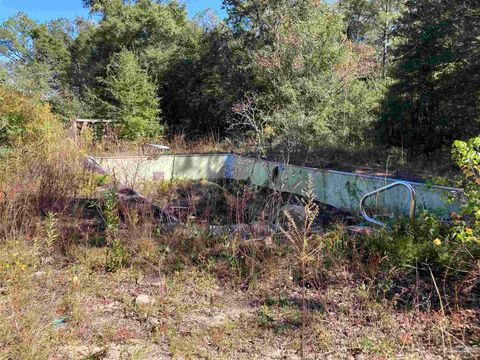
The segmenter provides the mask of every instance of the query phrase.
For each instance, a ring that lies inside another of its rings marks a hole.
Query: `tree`
[[[188,59],[182,59],[172,66],[164,80],[162,92],[162,107],[164,111],[165,120],[172,132],[178,131],[191,136],[200,136],[207,133],[213,133],[225,136],[228,132],[229,122],[233,115],[232,108],[234,104],[242,100],[244,94],[250,91],[254,85],[251,68],[247,64],[246,54],[241,43],[233,38],[231,29],[221,23],[217,23],[213,28],[209,23],[208,28],[204,28],[195,57]]]
[[[72,69],[71,48],[75,31],[73,26],[68,20],[62,19],[54,20],[48,23],[40,24],[31,19],[23,13],[18,14],[4,21],[0,27],[0,53],[6,60],[3,66],[9,76],[4,83],[15,90],[27,95],[38,97],[50,103],[56,112],[67,118],[75,117],[75,108],[79,108],[78,102],[72,85]]]
[[[346,34],[348,38],[354,41],[374,46],[377,51],[378,57],[381,61],[384,78],[387,74],[387,65],[389,58],[389,53],[392,46],[392,41],[391,36],[394,29],[395,20],[400,16],[404,6],[405,0],[339,0],[338,5],[344,17],[346,25]]]
[[[328,5],[311,0],[283,1],[272,2],[259,0],[238,1],[238,0],[225,1],[231,24],[237,36],[243,38],[249,53],[255,79],[258,116],[266,119],[275,130],[278,142],[302,143],[310,145],[345,144],[364,140],[365,125],[372,122],[376,106],[360,100],[370,95],[369,74],[375,63],[369,59],[374,55],[367,51],[359,52],[360,48],[344,38],[342,19]],[[363,82],[364,95],[359,96],[359,82]],[[348,131],[339,131],[342,124],[349,124]],[[371,105],[370,111],[363,111],[363,103]],[[363,117],[360,122],[353,120],[361,113]]]
[[[359,42],[367,40],[370,36],[370,34],[374,27],[375,17],[375,10],[371,0],[339,0],[338,5],[344,17],[346,27],[345,31],[348,39]]]
[[[390,88],[385,102],[380,124],[381,128],[380,136],[386,143],[397,146],[405,146],[411,154],[415,151],[430,152],[450,143],[455,139],[463,139],[477,132],[480,119],[480,52],[477,39],[480,35],[480,14],[478,10],[478,3],[474,0],[468,0],[458,3],[445,0],[409,0],[403,16],[397,24],[395,34],[400,44],[395,48],[396,65],[393,75],[395,82]]]
[[[97,81],[98,77],[105,78],[106,68],[114,55],[123,49],[127,49],[135,52],[142,67],[146,69],[151,77],[156,81],[160,82],[172,63],[182,58],[187,58],[191,55],[190,50],[194,47],[197,40],[196,33],[188,20],[185,7],[173,2],[160,2],[152,0],[142,0],[126,2],[122,0],[93,0],[84,2],[94,13],[98,14],[101,18],[98,24],[83,24],[76,40],[74,55],[79,72],[83,73],[82,79],[83,83],[78,84],[80,89],[101,86]]]
[[[120,0],[92,0],[83,2],[94,13],[100,17],[98,23],[82,21],[77,24],[79,31],[72,48],[73,70],[75,75],[73,78],[74,86],[85,100],[95,109],[96,103],[90,101],[89,92],[101,94],[105,85],[103,81],[107,76],[107,68],[117,53],[127,50],[135,53],[138,63],[148,74],[150,80],[157,92],[158,98],[167,98],[172,94],[167,93],[166,77],[170,76],[173,68],[184,62],[191,62],[198,57],[198,42],[201,32],[188,19],[185,7],[174,1],[163,2],[151,0],[126,1]],[[169,120],[173,118],[172,112],[165,111],[169,116]]]
[[[159,100],[156,95],[156,87],[150,81],[146,71],[140,67],[138,60],[133,52],[127,50],[123,50],[113,56],[111,63],[108,66],[106,79],[103,82],[105,86],[106,93],[106,97],[110,97],[111,102],[106,105],[107,114],[117,121],[116,126],[120,129],[120,134],[123,138],[132,139],[155,136],[161,134],[163,128],[160,123],[159,112]]]
[[[52,91],[51,87],[53,82],[50,67],[45,63],[36,58],[36,51],[33,37],[38,24],[23,13],[18,14],[5,20],[0,27],[0,55],[6,59],[4,65],[5,71],[9,74],[7,85],[12,87],[16,90],[31,96],[37,95],[47,99]]]

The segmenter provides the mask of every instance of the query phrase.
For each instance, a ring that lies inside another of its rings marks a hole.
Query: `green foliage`
[[[40,24],[31,19],[26,14],[20,13],[15,16],[7,19],[0,25],[0,54],[7,60],[1,64],[4,77],[2,84],[26,95],[36,97],[49,102],[52,106],[54,111],[65,119],[71,119],[82,113],[85,105],[79,99],[79,95],[74,87],[74,66],[72,62],[72,50],[75,28],[70,22],[64,19],[54,20],[48,23]]]
[[[343,39],[343,25],[342,17],[333,12],[328,5],[312,1],[282,1],[273,3],[254,1],[227,1],[230,21],[238,36],[243,38],[252,63],[256,86],[255,106],[260,120],[269,123],[275,130],[276,138],[279,143],[303,143],[308,145],[361,143],[366,141],[365,130],[373,122],[379,98],[373,75],[372,53],[366,47],[356,47]]]
[[[459,233],[459,228],[450,226],[433,215],[425,212],[413,223],[407,220],[396,222],[391,229],[385,229],[379,230],[368,236],[362,241],[364,248],[371,255],[376,253],[385,258],[384,265],[391,267],[404,267],[408,268],[415,267],[424,268],[429,267],[438,271],[448,272],[452,274],[460,274],[470,271],[475,265],[475,261],[480,257],[480,247],[478,241],[468,242],[462,240],[462,229]]]
[[[110,242],[118,236],[119,228],[120,224],[120,220],[118,212],[118,201],[117,194],[115,189],[111,189],[105,194],[103,206],[103,215],[105,223],[107,236]]]
[[[100,89],[103,85],[97,81],[106,77],[107,67],[115,55],[125,49],[136,52],[141,67],[148,70],[150,77],[155,80],[160,88],[165,74],[173,63],[189,57],[189,53],[196,40],[195,32],[187,18],[186,10],[176,2],[159,2],[151,0],[132,1],[127,2],[115,0],[111,1],[89,1],[85,4],[101,18],[96,26],[86,22],[81,25],[81,30],[75,41],[73,52],[79,74],[75,82],[77,87],[84,91],[85,87],[93,89]]]
[[[400,40],[394,54],[398,60],[393,73],[394,82],[390,88],[385,101],[381,123],[380,137],[389,144],[406,147],[412,153],[416,151],[430,152],[444,145],[450,145],[453,140],[471,136],[477,131],[480,118],[479,74],[480,64],[479,48],[477,42],[480,26],[480,14],[478,10],[478,3],[474,0],[463,2],[459,4],[445,0],[438,1],[428,0],[407,1],[406,10],[396,26],[395,36]]]
[[[458,241],[465,244],[472,244],[476,245],[476,255],[480,257],[480,137],[475,137],[466,142],[460,141],[455,141],[452,150],[453,159],[462,171],[463,177],[462,185],[464,190],[466,201],[461,210],[461,214],[454,216],[455,223],[454,234]]]
[[[38,126],[45,122],[54,121],[54,118],[50,112],[49,107],[44,105],[36,99],[30,99],[15,91],[9,88],[0,87],[0,145],[6,145],[10,146],[17,142],[27,131],[27,128],[36,125]]]
[[[26,63],[34,58],[34,50],[32,42],[32,35],[37,24],[24,13],[18,13],[16,16],[6,19],[2,24],[0,28],[0,54],[12,61]]]
[[[23,120],[20,114],[13,112],[0,115],[0,144],[4,145],[10,143],[14,139],[20,137],[24,130]]]
[[[399,147],[429,152],[471,135],[478,125],[480,111],[478,43],[479,15],[475,0],[464,1],[457,8],[448,0],[341,0],[334,4],[312,0],[224,0],[228,18],[223,23],[210,10],[190,21],[185,6],[175,1],[135,0],[85,0],[84,4],[95,16],[88,20],[79,18],[72,22],[60,19],[45,23],[38,23],[22,13],[7,19],[0,25],[0,81],[2,85],[49,103],[54,111],[66,120],[76,117],[118,117],[122,137],[131,139],[162,134],[164,123],[172,133],[183,132],[195,137],[213,133],[223,135],[253,135],[270,146],[369,146],[375,140]],[[246,112],[241,109],[246,102],[255,115],[255,120],[245,118]],[[15,133],[16,118],[7,120]]]
[[[23,13],[18,13],[16,16],[6,19],[0,27],[0,54],[8,60],[6,66],[11,76],[10,83],[18,90],[31,95],[38,94],[45,98],[53,97],[52,91],[59,90],[61,84],[66,85],[68,80],[67,75],[70,58],[68,47],[71,41],[71,31],[70,24],[64,20],[55,20],[47,24],[38,24]]]
[[[35,239],[35,246],[38,252],[44,249],[47,254],[52,254],[57,243],[59,239],[58,222],[58,215],[52,212],[48,212],[46,216],[41,225],[42,229],[42,239]]]
[[[133,139],[158,135],[162,132],[162,128],[159,122],[159,101],[156,95],[156,90],[154,85],[150,81],[146,71],[141,68],[134,53],[127,50],[124,50],[113,57],[107,71],[107,77],[104,81],[107,96],[111,96],[112,100],[111,104],[107,102],[107,112],[111,118],[117,121],[116,126],[120,127],[120,135],[125,138],[129,139]]]
[[[113,272],[117,270],[125,267],[129,262],[131,255],[128,251],[122,244],[119,240],[115,239],[110,245],[110,247],[106,257],[105,270],[109,272]]]
[[[120,228],[120,219],[118,211],[118,201],[116,189],[111,189],[105,194],[103,206],[103,215],[106,227],[106,234],[108,247],[105,262],[105,269],[108,271],[115,271],[127,265],[131,256],[129,252],[122,244],[118,236]]]

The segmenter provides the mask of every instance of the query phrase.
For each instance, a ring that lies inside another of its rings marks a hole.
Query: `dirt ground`
[[[69,223],[69,228],[81,233],[65,237],[51,229],[45,235],[55,238],[61,248],[40,247],[35,238],[10,240],[0,245],[0,359],[111,359],[388,359],[480,359],[480,308],[437,303],[430,292],[418,291],[415,301],[405,301],[403,295],[420,284],[408,280],[405,286],[388,283],[394,279],[381,272],[368,271],[371,264],[354,269],[346,258],[331,266],[320,282],[301,284],[295,269],[297,259],[289,254],[291,248],[273,242],[267,237],[260,239],[235,239],[205,233],[198,226],[204,223],[204,230],[213,219],[219,224],[238,221],[238,204],[251,204],[255,194],[237,192],[234,199],[215,184],[192,189],[184,184],[172,188],[156,190],[158,197],[167,201],[162,206],[175,206],[179,217],[185,208],[184,220],[196,226],[183,226],[172,232],[158,234],[152,224],[143,224],[125,215],[118,237],[128,253],[128,261],[110,269],[106,266],[112,251],[102,234],[93,235],[81,226],[86,220]],[[220,220],[213,215],[220,209],[229,215]],[[387,289],[394,289],[397,295],[387,294]]]
[[[2,318],[0,357],[6,359],[234,359],[299,359],[303,333],[305,359],[472,359],[480,357],[478,345],[480,310],[464,310],[444,316],[439,311],[401,310],[395,300],[373,301],[366,283],[357,283],[348,272],[339,275],[340,282],[330,284],[320,289],[308,289],[302,330],[301,289],[285,274],[273,269],[247,288],[221,279],[207,268],[189,267],[166,275],[133,266],[110,274],[101,270],[105,249],[78,247],[69,260],[45,258],[41,267],[20,267],[13,276],[4,278],[0,294],[0,307]],[[478,338],[470,336],[475,331]],[[28,263],[27,258],[18,261]]]

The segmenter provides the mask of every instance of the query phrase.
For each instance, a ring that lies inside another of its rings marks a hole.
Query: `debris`
[[[33,274],[35,276],[33,277],[40,278],[46,275],[46,272],[44,271],[38,271]]]
[[[147,324],[151,326],[152,327],[158,327],[161,323],[160,319],[159,319],[155,317],[151,317],[151,316],[147,318]]]
[[[253,223],[252,225],[248,224],[224,225],[216,226],[218,225],[210,225],[209,230],[212,235],[216,237],[223,236],[228,236],[229,240],[237,236],[240,238],[245,239],[251,238],[252,236],[256,237],[260,236],[265,237],[272,235],[276,232],[274,228],[265,224],[261,223]]]
[[[351,225],[353,226],[347,226],[346,229],[350,232],[356,234],[367,235],[371,234],[373,230],[371,227],[355,225]]]
[[[152,297],[148,295],[144,294],[139,294],[135,299],[135,304],[139,306],[150,306],[155,304],[155,299]]]
[[[145,145],[153,148],[154,148],[158,150],[170,150],[170,147],[164,145],[158,144],[148,143]]]
[[[62,327],[66,325],[67,317],[63,316],[57,318],[52,321],[52,325],[56,328],[58,328]]]
[[[161,276],[149,275],[145,275],[147,276],[140,277],[137,281],[138,284],[141,285],[156,287],[161,287],[165,286],[165,279]]]
[[[93,346],[83,345],[78,346],[68,346],[64,347],[61,351],[67,358],[80,359],[103,359],[107,354],[109,348],[100,348],[102,347],[91,345]]]
[[[304,225],[305,219],[305,210],[304,206],[288,204],[284,206],[281,210],[281,215],[288,224],[289,222],[287,216],[287,214],[292,219],[296,226],[301,227],[305,226]]]
[[[54,262],[54,258],[52,257],[42,257],[41,260],[41,264],[44,265],[52,265]]]
[[[117,301],[113,301],[111,302],[106,304],[101,307],[102,308],[102,312],[107,313],[114,313],[122,308],[121,303]]]

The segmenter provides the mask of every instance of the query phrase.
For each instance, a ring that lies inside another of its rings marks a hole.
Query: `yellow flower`
[[[465,231],[467,234],[472,235],[473,234],[473,230],[470,228],[466,228]]]
[[[268,125],[264,128],[264,135],[267,137],[269,137],[273,135],[274,133],[274,128]]]
[[[438,238],[437,238],[433,240],[433,244],[437,246],[441,245],[441,240]]]

